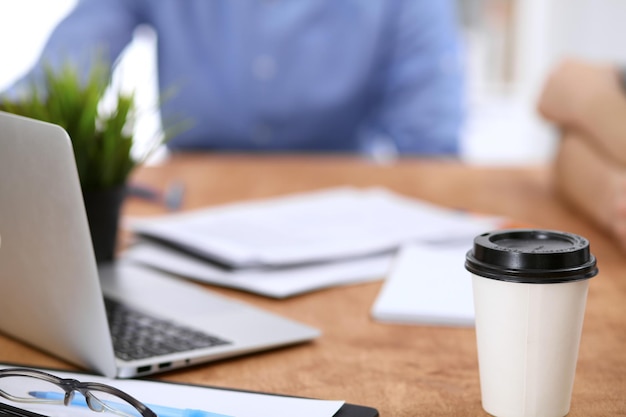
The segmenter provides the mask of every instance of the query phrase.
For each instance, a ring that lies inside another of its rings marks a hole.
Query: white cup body
[[[588,280],[573,281],[553,284],[533,284],[509,282],[482,277],[474,274],[473,279],[476,330],[482,402],[483,407],[488,413],[498,417],[563,417],[569,412],[588,288]]]

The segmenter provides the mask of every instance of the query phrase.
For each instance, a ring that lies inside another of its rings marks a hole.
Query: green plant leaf
[[[102,100],[110,84],[111,74],[108,65],[98,62],[93,65],[87,78],[82,80],[78,71],[68,63],[57,70],[45,64],[43,68],[43,83],[41,89],[33,79],[25,97],[18,102],[0,98],[0,109],[9,112],[41,120],[62,126],[68,133],[71,139],[82,188],[86,190],[99,190],[123,185],[137,162],[132,158],[131,151],[134,142],[133,129],[136,115],[134,94],[125,94],[120,91],[115,91],[115,109],[105,111],[101,109]]]

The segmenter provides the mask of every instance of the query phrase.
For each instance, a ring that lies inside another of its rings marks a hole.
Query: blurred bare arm
[[[548,78],[539,101],[538,108],[542,116],[564,129],[575,130],[582,133],[592,142],[591,144],[620,164],[626,166],[626,97],[621,84],[618,70],[615,66],[597,64],[574,60],[566,60],[557,67]]]

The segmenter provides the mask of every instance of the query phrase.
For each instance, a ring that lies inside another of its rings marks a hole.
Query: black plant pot
[[[126,194],[126,186],[119,186],[104,190],[83,190],[83,196],[95,255],[97,263],[102,263],[114,261],[116,247],[119,218],[121,206]]]

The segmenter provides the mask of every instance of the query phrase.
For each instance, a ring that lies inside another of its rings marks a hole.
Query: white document
[[[399,323],[463,326],[474,326],[474,313],[471,275],[464,267],[466,252],[472,248],[472,240],[467,240],[466,244],[460,243],[452,245],[409,245],[400,249],[389,274],[370,312],[374,318],[380,321]]]
[[[276,268],[224,269],[198,258],[167,247],[149,242],[141,242],[123,253],[123,258],[167,272],[202,282],[239,289],[274,298],[284,298],[329,287],[382,279],[387,275],[393,254],[386,254],[349,260],[305,265],[297,267]]]
[[[172,384],[143,380],[130,380],[110,379],[94,375],[80,374],[57,371],[45,371],[60,377],[77,379],[84,382],[99,382],[116,387],[145,403],[182,409],[196,409],[236,417],[332,417],[343,405],[345,401],[332,401],[309,399],[250,393],[178,384]],[[19,403],[18,407],[28,409],[49,415],[51,410],[59,409],[59,413],[53,415],[65,415],[72,407],[66,407],[57,405],[35,406],[25,403]],[[83,415],[86,417],[95,415],[93,411],[85,410]],[[8,365],[0,365],[2,369]]]
[[[470,237],[489,230],[490,224],[467,215],[393,193],[384,189],[359,189],[346,187],[257,201],[234,204],[131,222],[130,227],[137,233],[166,241],[198,255],[207,257],[233,267],[260,267],[296,265],[306,263],[344,259],[350,257],[378,254],[395,250],[402,244],[413,241],[430,242],[446,241]]]

